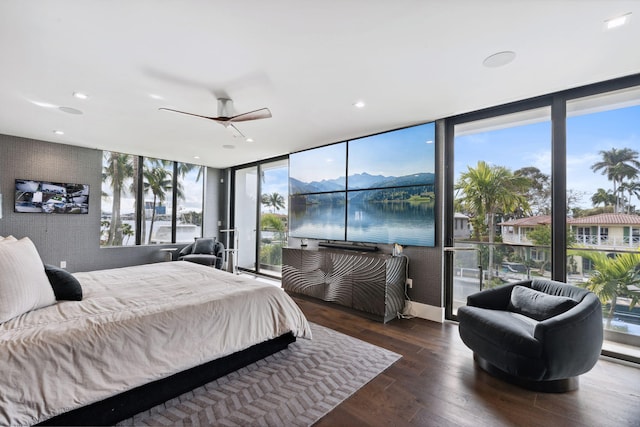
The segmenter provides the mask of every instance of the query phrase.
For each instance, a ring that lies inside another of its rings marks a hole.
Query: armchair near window
[[[506,285],[482,291],[468,296],[467,305],[458,309],[459,331],[462,340],[474,353],[474,359],[481,368],[499,377],[524,387],[540,391],[560,392],[578,389],[578,376],[590,370],[596,363],[600,354],[603,339],[601,303],[595,294],[585,289],[550,280],[535,278],[531,280]]]
[[[188,261],[208,266],[214,267],[218,269],[223,269],[225,249],[223,244],[214,238],[197,238],[195,242],[184,247],[178,254],[178,260]]]

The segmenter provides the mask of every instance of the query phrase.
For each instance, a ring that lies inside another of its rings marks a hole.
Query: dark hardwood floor
[[[401,354],[402,358],[319,421],[315,426],[395,426],[410,425],[435,426],[640,426],[640,367],[601,358],[593,369],[580,377],[580,387],[577,391],[561,394],[548,394],[528,391],[495,379],[474,365],[472,353],[460,340],[456,323],[449,322],[442,324],[421,319],[396,319],[385,325],[326,305],[298,298],[294,298],[310,321],[330,328]]]

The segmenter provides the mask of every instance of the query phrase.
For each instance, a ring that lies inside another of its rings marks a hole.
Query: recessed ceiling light
[[[84,113],[80,110],[73,108],[69,107],[65,107],[61,106],[62,107],[58,107],[59,110],[69,114],[73,114],[80,115]]]
[[[364,108],[366,104],[365,103],[364,101],[358,101],[354,103],[353,106],[357,108]]]
[[[59,106],[50,103],[38,101],[31,100],[29,101],[35,105],[46,108],[56,108]]]
[[[80,92],[73,92],[73,96],[79,99],[85,100],[88,99],[88,95],[84,93]]]
[[[246,138],[246,142],[250,142],[248,143],[254,142],[254,139],[249,137],[250,138]]]
[[[195,159],[200,159],[200,156],[196,155],[192,157]]]
[[[609,30],[620,27],[628,23],[631,15],[631,13],[627,13],[627,14],[606,20],[605,21],[605,27],[608,31]]]
[[[53,130],[53,133],[57,135],[64,135],[64,131],[60,130]]]
[[[222,146],[223,148],[228,149],[235,149],[235,146],[234,145],[226,144]]]
[[[149,98],[150,96],[153,99],[158,100],[162,100],[165,98],[161,96],[156,94],[149,94]]]
[[[486,67],[491,68],[495,68],[503,66],[508,64],[512,62],[516,57],[516,53],[512,51],[503,51],[491,55],[484,59],[483,64]]]

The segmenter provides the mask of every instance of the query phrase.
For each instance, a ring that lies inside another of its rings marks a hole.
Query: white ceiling
[[[0,133],[48,141],[196,163],[222,168],[298,151],[302,149],[441,118],[473,110],[640,72],[640,1],[482,0],[325,0],[165,1],[153,0],[68,0],[46,1],[2,0],[0,7]],[[217,113],[216,97],[225,95],[233,99],[237,113],[268,107],[273,118],[237,124],[240,131],[256,140],[250,143],[234,137],[222,126],[212,121],[158,110],[162,106],[214,117]],[[516,51],[516,60],[500,69],[483,67],[483,58],[500,51]],[[630,25],[605,32],[604,20],[632,12]],[[81,109],[83,115],[67,114],[56,107]],[[72,97],[75,90],[89,94],[87,101]],[[367,102],[362,110],[352,106],[358,99]],[[64,130],[65,135],[54,135],[53,129]]]

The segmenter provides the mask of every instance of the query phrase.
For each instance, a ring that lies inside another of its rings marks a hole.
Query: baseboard
[[[438,307],[416,302],[412,301],[405,301],[405,314],[441,323],[445,322],[444,321],[444,307]]]

